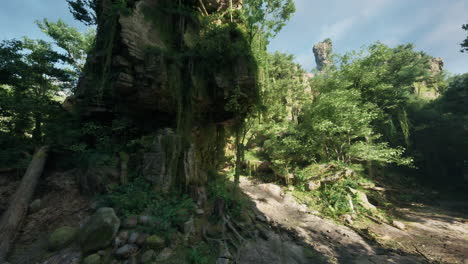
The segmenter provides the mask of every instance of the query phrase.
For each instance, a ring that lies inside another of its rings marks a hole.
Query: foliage
[[[468,74],[463,74],[452,78],[449,83],[448,89],[442,96],[435,100],[426,104],[422,104],[412,103],[410,115],[414,125],[414,135],[412,139],[414,143],[413,150],[416,160],[416,164],[420,169],[419,173],[425,180],[429,180],[441,186],[454,187],[459,187],[462,185],[456,183],[463,183],[465,175],[468,170],[467,164],[468,156],[468,136],[466,126],[468,119],[468,108],[466,103],[468,99]]]
[[[69,70],[57,66],[58,64],[68,62],[67,58],[53,50],[51,44],[41,40],[33,40],[25,38],[24,40],[11,40],[3,41],[0,45],[0,88],[2,91],[2,101],[3,101],[0,118],[2,127],[0,129],[5,131],[14,137],[23,138],[28,138],[28,134],[32,135],[33,140],[38,143],[42,142],[43,138],[43,125],[45,121],[52,118],[53,109],[57,107],[55,98],[59,95],[58,92],[65,88],[69,88],[73,81],[73,77]]]
[[[410,44],[402,45],[392,48],[380,43],[373,44],[364,52],[357,53],[353,52],[345,55],[341,58],[339,76],[348,82],[348,89],[356,89],[360,91],[364,101],[373,103],[381,110],[381,114],[378,119],[373,121],[378,133],[383,134],[383,139],[389,142],[394,146],[403,145],[407,145],[409,137],[408,122],[405,112],[410,99],[415,96],[415,83],[426,83],[429,89],[436,90],[439,85],[436,81],[441,79],[437,77],[443,73],[434,76],[429,71],[429,61],[430,57],[423,53],[414,51],[414,46]]]
[[[97,24],[97,15],[96,15],[98,4],[98,0],[67,0],[68,6],[69,4],[69,9],[72,14],[76,20],[83,22],[84,24],[88,26]]]
[[[158,224],[150,228],[152,232],[166,235],[170,233],[187,221],[194,208],[193,202],[190,198],[176,194],[168,194],[164,195],[153,190],[150,184],[142,177],[138,177],[132,182],[126,185],[119,186],[115,191],[101,198],[110,206],[116,209],[118,213],[124,216],[141,215],[147,215],[152,217]]]
[[[240,216],[242,212],[245,207],[247,201],[241,195],[238,189],[234,186],[226,179],[220,177],[216,177],[214,181],[210,182],[207,189],[209,197],[215,201],[219,200],[224,203],[224,210],[231,216],[235,218]]]
[[[337,163],[329,164],[314,164],[295,172],[303,179],[298,184],[293,194],[296,198],[310,207],[315,209],[330,217],[337,219],[344,215],[378,214],[378,211],[372,212],[365,209],[361,204],[358,196],[351,191],[351,189],[366,193],[368,192],[360,186],[363,185],[374,185],[371,181],[364,176],[364,168],[360,165],[352,165],[350,168],[348,165]],[[311,192],[306,189],[306,183],[312,179],[323,179],[347,169],[351,169],[355,174],[338,181],[322,184],[320,188]]]
[[[66,52],[66,56],[70,59],[70,63],[75,69],[79,73],[83,71],[83,69],[87,55],[94,46],[95,30],[91,28],[84,34],[78,31],[77,29],[66,24],[60,19],[55,23],[45,19],[42,21],[36,21],[36,23],[43,32],[54,40],[55,44]]]
[[[205,242],[201,242],[189,249],[188,256],[189,263],[194,264],[208,264],[216,262],[216,252],[214,249],[213,245],[210,245]]]
[[[275,36],[284,26],[291,16],[295,11],[295,6],[293,0],[245,0],[243,3],[242,15],[241,16],[247,26],[251,42],[259,33],[267,40]]]
[[[25,160],[14,153],[29,153],[33,147],[39,144],[50,144],[54,147],[67,145],[77,138],[77,130],[72,123],[74,117],[64,112],[60,105],[67,93],[71,91],[76,84],[79,74],[82,69],[86,55],[93,44],[93,33],[82,34],[75,29],[67,25],[60,20],[55,24],[45,19],[43,22],[36,22],[42,31],[54,39],[55,45],[43,40],[34,40],[27,38],[20,40],[5,40],[0,45],[0,101],[2,106],[0,110],[0,132],[2,130],[1,141],[22,143],[2,150],[9,159],[2,158],[2,163],[16,156],[17,161]],[[63,49],[65,53],[58,51],[56,47]]]
[[[301,67],[301,66],[294,62],[294,56],[276,52],[267,56],[268,72],[268,84],[262,92],[262,103],[265,108],[263,113],[265,118],[280,121],[285,121],[289,119],[297,122],[298,115],[304,102],[307,98],[306,90],[307,88],[307,82],[304,81],[304,77],[305,72]]]
[[[461,52],[468,52],[468,35],[467,38],[464,40],[463,41],[460,45],[461,45]],[[462,24],[462,29],[466,31],[468,31],[468,24],[464,24],[463,26]]]

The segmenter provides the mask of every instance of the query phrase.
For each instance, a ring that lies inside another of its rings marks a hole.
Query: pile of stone
[[[49,238],[49,250],[54,251],[58,251],[68,247],[79,246],[81,263],[86,264],[99,264],[103,263],[120,264],[130,264],[163,262],[168,259],[173,255],[173,250],[164,239],[156,235],[138,231],[158,224],[152,217],[143,215],[139,216],[129,217],[122,221],[118,218],[112,208],[100,208],[78,228],[72,227],[62,227],[54,231]],[[50,262],[50,259],[44,263]]]

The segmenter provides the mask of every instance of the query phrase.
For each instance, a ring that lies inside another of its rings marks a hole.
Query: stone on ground
[[[101,208],[81,227],[79,237],[81,248],[84,253],[93,252],[106,247],[110,245],[115,237],[119,229],[120,225],[120,221],[112,208]]]
[[[55,230],[50,236],[48,241],[48,245],[49,249],[54,251],[57,250],[64,248],[70,244],[73,240],[74,239],[77,232],[77,228],[69,227],[65,226]]]

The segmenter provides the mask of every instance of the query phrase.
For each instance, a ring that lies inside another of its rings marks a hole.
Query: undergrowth
[[[384,199],[378,194],[368,192],[363,186],[370,185],[375,185],[370,179],[366,177],[362,166],[356,165],[350,167],[340,164],[333,164],[326,169],[325,165],[314,164],[301,170],[296,172],[296,183],[294,191],[294,196],[301,202],[305,204],[310,208],[330,217],[337,220],[344,215],[353,215],[357,217],[365,215],[371,215],[381,217],[386,217],[385,213],[381,210],[371,210],[364,208],[358,194],[353,193],[352,189],[365,194],[370,198],[371,196],[373,201]],[[326,183],[322,183],[320,187],[315,190],[308,191],[307,183],[311,181],[318,181],[342,172],[347,169],[353,171],[352,175],[343,178],[334,182]],[[387,203],[381,202],[382,205],[388,205]]]
[[[211,199],[216,203],[218,201],[222,201],[224,205],[224,209],[231,217],[238,218],[241,214],[241,213],[245,208],[247,204],[247,200],[241,193],[238,187],[234,185],[234,183],[224,178],[220,177],[216,177],[216,179],[208,184],[208,194]]]
[[[208,244],[205,242],[201,242],[189,249],[188,254],[187,253],[189,263],[194,264],[208,264],[215,263],[216,259],[217,253],[213,246]]]
[[[147,181],[142,177],[138,177],[131,183],[117,187],[115,191],[102,197],[106,204],[116,209],[117,213],[125,217],[140,215],[149,215],[157,224],[153,226],[144,227],[148,232],[160,234],[166,234],[175,231],[178,226],[180,226],[188,220],[194,209],[194,204],[191,198],[175,193],[163,194],[155,191]]]

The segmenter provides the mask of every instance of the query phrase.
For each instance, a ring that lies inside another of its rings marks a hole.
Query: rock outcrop
[[[429,61],[431,75],[436,75],[443,71],[444,62],[443,62],[442,58],[431,58]]]
[[[316,63],[318,71],[323,71],[326,67],[332,65],[332,49],[333,47],[331,39],[326,39],[322,42],[316,43],[313,47],[313,51],[315,58]]]
[[[240,113],[247,111],[257,98],[257,66],[248,43],[245,30],[235,22],[230,24],[231,18],[227,9],[232,2],[228,0],[197,1],[193,0],[143,0],[127,1],[126,7],[118,6],[112,0],[100,0],[97,13],[98,23],[95,49],[88,57],[84,76],[80,79],[75,94],[65,102],[68,109],[80,109],[83,119],[93,119],[105,124],[122,117],[132,120],[140,136],[154,136],[154,145],[140,160],[141,172],[159,189],[165,191],[176,186],[186,190],[192,185],[202,185],[207,181],[206,173],[214,167],[222,149],[217,142],[224,140],[224,126],[233,122]],[[242,8],[242,0],[233,0],[232,8]],[[210,12],[223,13],[225,18],[209,17]]]

